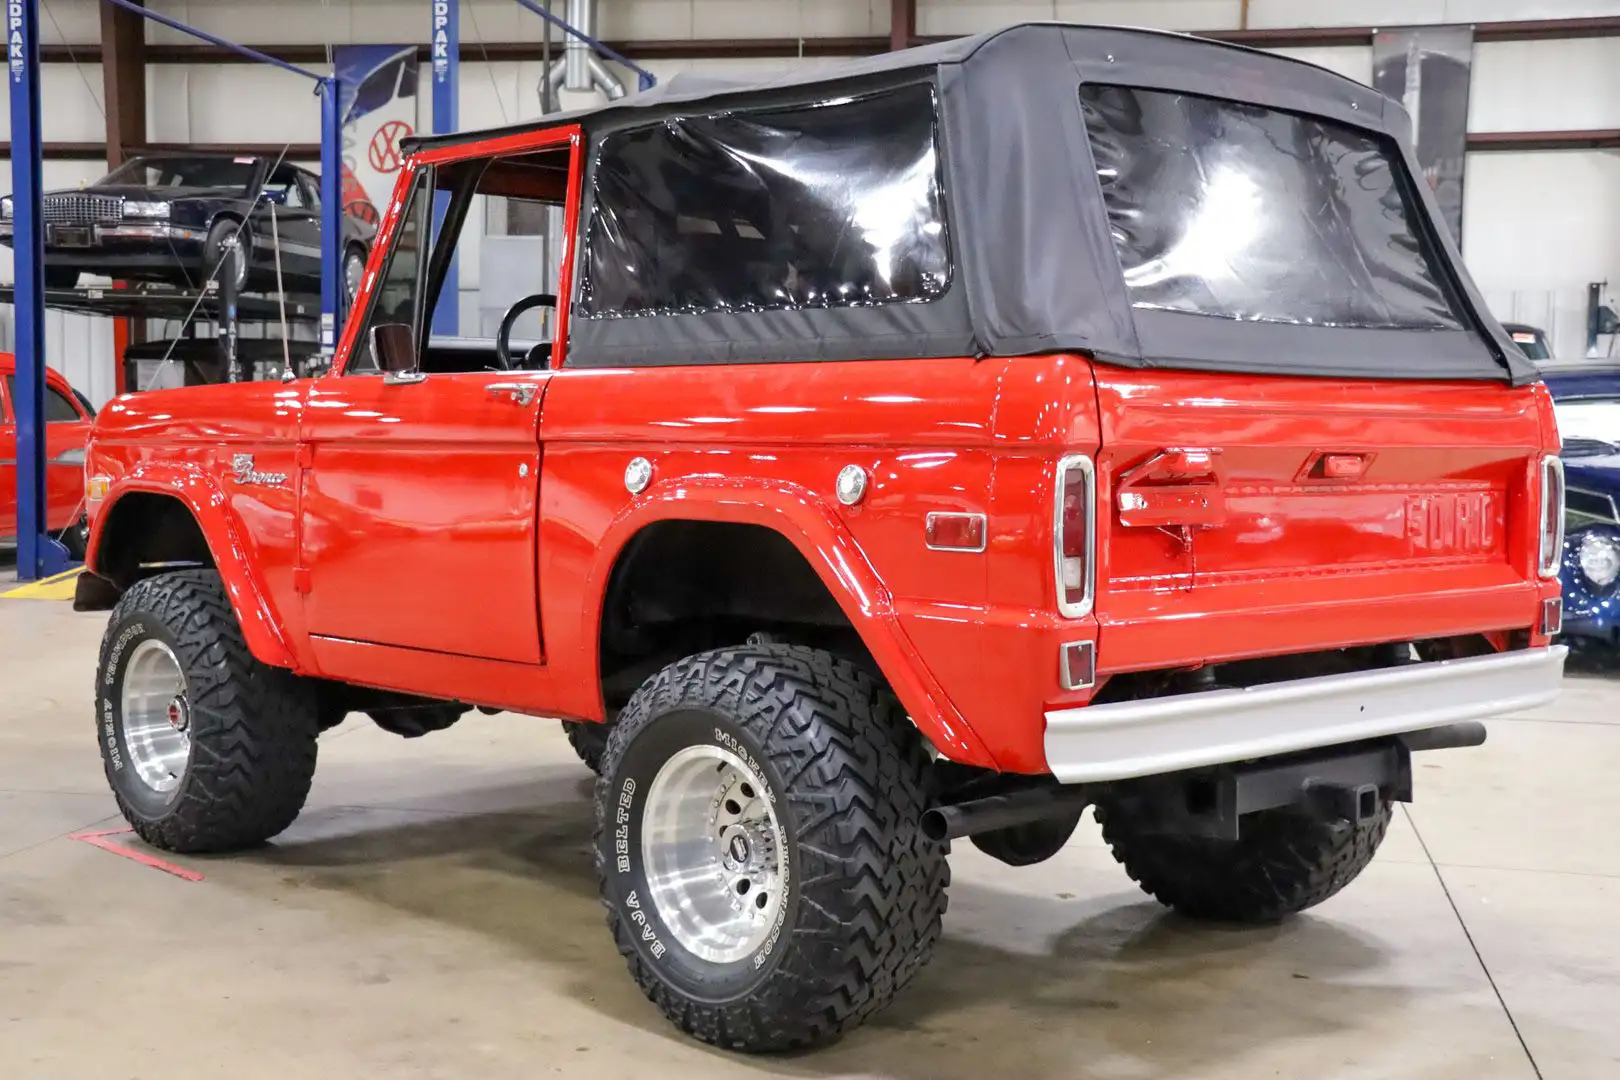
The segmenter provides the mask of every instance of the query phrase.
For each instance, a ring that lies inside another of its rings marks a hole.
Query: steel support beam
[[[432,131],[436,134],[453,133],[459,129],[459,73],[461,49],[458,0],[430,0],[431,13]],[[452,255],[431,320],[432,334],[455,337],[459,331],[460,290],[459,285],[459,253]],[[449,206],[450,193],[438,191],[434,198],[434,236],[439,233]]]
[[[892,52],[902,50],[911,46],[916,35],[917,0],[891,0],[891,22],[889,48]]]
[[[145,41],[144,26],[139,15],[127,9],[111,4],[102,4],[101,9],[102,59],[107,143],[105,149],[109,168],[115,168],[124,163],[131,147],[139,147],[147,141],[147,102],[145,72]]]
[[[129,158],[131,149],[147,142],[147,100],[145,72],[145,30],[143,21],[135,12],[112,4],[102,4],[100,8],[106,139],[105,156],[109,168],[118,168]],[[119,319],[114,323],[115,385],[119,394],[125,393],[125,353],[131,343],[145,341],[145,322],[132,319]]]

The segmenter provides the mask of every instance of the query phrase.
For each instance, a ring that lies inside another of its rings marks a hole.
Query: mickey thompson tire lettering
[[[316,763],[318,722],[315,694],[310,685],[287,671],[258,663],[248,650],[217,572],[190,570],[159,575],[134,584],[114,608],[103,639],[97,677],[97,733],[107,778],[123,815],[141,838],[156,847],[180,853],[224,852],[254,846],[283,831],[298,815],[308,794]],[[127,764],[128,748],[123,744],[121,687],[131,653],[147,638],[160,638],[173,652],[183,671],[189,708],[191,754],[178,787],[164,796],[148,788]]]
[[[1240,840],[1232,841],[1154,834],[1139,830],[1129,813],[1117,805],[1100,805],[1096,814],[1115,857],[1143,890],[1187,917],[1234,923],[1271,923],[1322,902],[1351,882],[1371,861],[1385,835],[1392,816],[1392,805],[1386,801],[1378,815],[1358,825],[1345,820],[1324,820],[1291,808],[1271,809],[1244,816]]]
[[[613,725],[596,790],[596,859],[602,894],[615,941],[638,985],[678,1028],[713,1045],[755,1052],[781,1051],[832,1040],[886,1006],[926,963],[940,935],[949,879],[945,848],[925,840],[918,825],[929,798],[929,763],[921,741],[889,691],[851,663],[817,649],[771,644],[717,650],[688,657],[664,669],[640,688]],[[786,891],[778,922],[752,954],[732,964],[708,963],[686,949],[664,923],[645,885],[640,822],[661,764],[685,748],[706,744],[719,747],[746,763],[765,783],[787,853]]]

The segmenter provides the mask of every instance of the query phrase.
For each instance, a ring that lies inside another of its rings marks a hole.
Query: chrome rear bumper
[[[1049,711],[1046,715],[1045,751],[1049,767],[1059,782],[1074,783],[1127,779],[1340,744],[1495,716],[1548,703],[1558,695],[1567,649],[1562,645],[1456,660],[1434,662],[1231,689]]]

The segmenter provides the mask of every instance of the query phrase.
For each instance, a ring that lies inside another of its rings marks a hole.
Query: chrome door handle
[[[422,383],[427,379],[427,373],[419,371],[386,372],[383,381],[383,385],[387,386],[408,385]]]
[[[532,402],[538,390],[537,384],[526,382],[498,382],[487,385],[487,392],[491,394],[510,394],[519,406],[526,406]]]

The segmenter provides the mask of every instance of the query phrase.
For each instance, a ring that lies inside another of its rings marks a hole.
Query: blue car
[[[1553,396],[1562,440],[1567,490],[1565,547],[1561,577],[1564,600],[1564,634],[1572,645],[1620,646],[1620,500],[1620,363],[1607,361],[1544,362],[1540,365],[1545,383]]]

